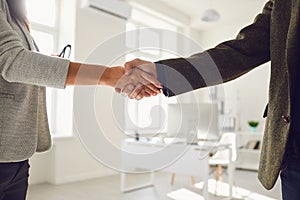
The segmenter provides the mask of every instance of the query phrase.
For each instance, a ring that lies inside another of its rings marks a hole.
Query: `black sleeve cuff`
[[[202,85],[204,85],[204,81],[198,70],[196,69],[194,65],[184,58],[179,58],[177,59],[162,60],[155,63],[157,71],[158,79],[163,86],[164,86],[162,90],[165,96],[170,97],[192,91],[199,88]]]
[[[175,95],[172,91],[168,89],[167,84],[165,73],[165,71],[163,65],[163,64],[158,61],[159,62],[155,62],[157,73],[158,80],[163,86],[162,90],[163,94],[167,97],[170,97]]]

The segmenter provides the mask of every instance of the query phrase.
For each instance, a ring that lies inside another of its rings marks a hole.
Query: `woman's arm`
[[[82,63],[70,62],[69,67],[69,68],[66,80],[66,86],[77,85],[105,85],[113,87],[115,87],[118,81],[124,74],[124,68],[119,66],[117,67],[107,67],[99,65],[83,64]]]
[[[70,61],[63,59],[48,56],[37,53],[32,51],[25,48],[23,42],[17,32],[13,30],[9,22],[9,13],[8,13],[0,7],[0,73],[3,79],[4,79],[8,82],[20,83],[32,85],[51,87],[58,88],[65,88],[66,78],[70,63]],[[30,33],[23,33],[28,36]]]
[[[11,82],[23,83],[26,84],[59,88],[63,88],[69,85],[97,85],[99,84],[111,86],[115,86],[117,81],[124,73],[123,67],[116,67],[110,68],[103,66],[77,63],[55,57],[46,56],[29,50],[24,47],[20,38],[7,21],[7,13],[0,8],[0,74],[6,81]]]

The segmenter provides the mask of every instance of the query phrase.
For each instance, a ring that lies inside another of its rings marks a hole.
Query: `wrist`
[[[99,80],[99,85],[107,85],[108,83],[109,78],[110,74],[109,76],[110,72],[109,67],[105,67],[105,68]]]
[[[115,87],[120,78],[124,75],[124,68],[122,67],[107,67],[104,71],[100,79],[99,83],[100,85],[104,85],[108,86]]]

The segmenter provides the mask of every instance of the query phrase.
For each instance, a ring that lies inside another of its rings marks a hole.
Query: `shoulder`
[[[0,29],[3,30],[7,29],[8,25],[12,25],[11,24],[12,19],[9,11],[8,5],[6,1],[7,0],[0,0],[0,21],[1,25]]]
[[[0,12],[1,18],[6,16],[7,18],[9,11],[8,10],[8,6],[6,0],[0,0]]]
[[[1,12],[5,12],[7,7],[7,3],[6,0],[0,0],[0,10]]]

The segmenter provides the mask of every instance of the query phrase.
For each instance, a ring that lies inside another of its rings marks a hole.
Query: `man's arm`
[[[153,78],[157,77],[160,83],[164,86],[163,93],[167,96],[172,96],[180,94],[204,87],[223,83],[234,79],[248,72],[258,66],[270,60],[270,22],[271,14],[274,2],[270,0],[265,5],[261,14],[256,17],[254,22],[240,31],[236,39],[224,42],[211,49],[201,53],[196,54],[188,58],[181,58],[164,60],[154,63],[138,59],[125,63],[125,69],[127,73],[137,67],[151,75]],[[143,98],[143,91],[141,87],[135,89],[125,90],[129,97],[139,99]]]
[[[268,1],[265,5],[262,13],[257,16],[254,23],[242,29],[236,39],[222,43],[213,48],[202,53],[196,54],[188,58],[171,59],[167,60],[162,60],[156,63],[157,72],[159,81],[165,86],[164,94],[170,96],[176,95],[200,88],[232,80],[248,72],[254,68],[270,60],[270,21],[273,4],[273,1]]]

